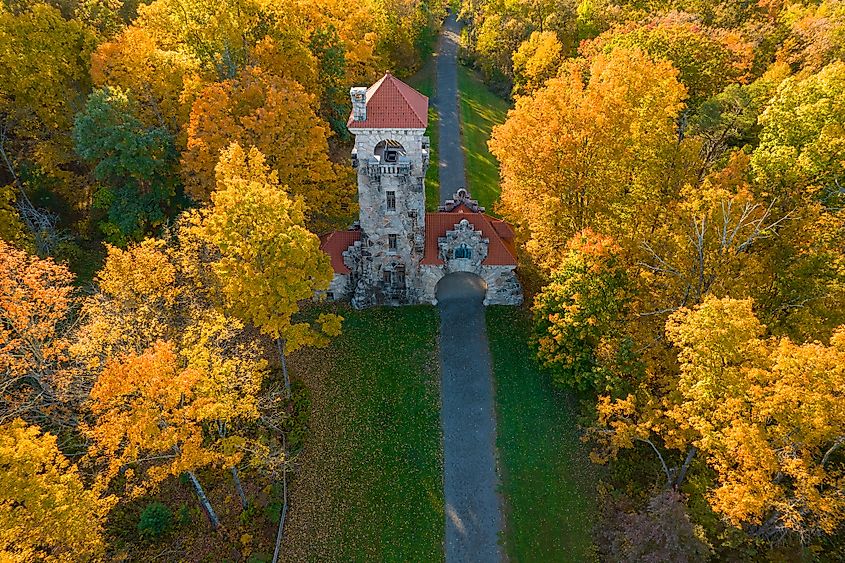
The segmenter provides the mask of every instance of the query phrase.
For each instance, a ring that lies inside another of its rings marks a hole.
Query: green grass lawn
[[[430,139],[430,164],[427,171],[425,183],[426,201],[426,209],[430,211],[436,211],[440,203],[439,194],[439,174],[437,150],[438,144],[438,114],[430,105],[428,113],[428,127],[426,133]],[[435,73],[435,57],[430,57],[423,67],[415,74],[408,79],[407,83],[423,94],[430,98],[434,96]]]
[[[507,101],[492,93],[476,75],[473,71],[459,64],[458,71],[458,83],[461,111],[462,134],[466,163],[467,186],[473,197],[490,212],[500,193],[498,163],[490,153],[487,144],[494,126],[502,123],[505,119],[509,105]]]
[[[439,377],[436,342],[438,318],[434,307],[419,306],[396,308],[375,308],[364,311],[342,310],[345,319],[342,333],[327,349],[300,353],[291,359],[292,370],[308,384],[312,405],[309,433],[292,490],[291,510],[283,551],[287,561],[441,561],[444,523],[441,439],[439,416]]]
[[[576,420],[577,407],[575,398],[553,387],[548,376],[542,373],[527,342],[530,322],[527,310],[510,307],[487,307],[487,327],[495,376],[498,434],[497,443],[503,474],[502,490],[506,505],[505,549],[512,561],[565,562],[593,561],[591,536],[595,504],[594,471],[586,448],[580,441]]]

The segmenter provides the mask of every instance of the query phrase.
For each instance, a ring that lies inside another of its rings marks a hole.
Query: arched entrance
[[[446,275],[439,280],[436,286],[435,295],[438,304],[456,301],[462,301],[468,304],[483,303],[485,299],[487,291],[487,285],[483,278],[471,272],[455,272]]]

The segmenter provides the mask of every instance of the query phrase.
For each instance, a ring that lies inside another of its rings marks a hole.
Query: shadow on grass
[[[458,65],[458,83],[461,111],[462,138],[466,161],[466,172],[468,187],[474,198],[491,213],[500,193],[498,163],[489,150],[487,143],[495,126],[504,122],[510,104],[490,91],[471,69]]]

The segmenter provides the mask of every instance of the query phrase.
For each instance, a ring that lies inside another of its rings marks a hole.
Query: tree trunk
[[[212,526],[212,528],[216,530],[220,525],[219,520],[198,479],[192,470],[187,472],[187,473],[195,489],[197,495],[201,504],[205,510],[208,516]]]
[[[276,340],[281,363],[283,375],[284,383],[286,392],[288,399],[291,396],[290,383],[286,364],[285,349],[285,341],[280,337]]]
[[[681,486],[686,476],[689,467],[693,459],[697,453],[697,449],[694,445],[693,447],[691,447],[674,483],[674,488],[677,489]]]
[[[285,466],[283,470],[283,504],[278,528],[277,532],[275,548],[272,563],[277,563],[280,555],[280,551],[283,535],[284,525],[288,508],[287,481],[287,459],[286,442],[284,434],[282,434],[283,445],[283,449],[285,456]]]
[[[639,438],[634,438],[636,440],[649,445],[657,456],[661,464],[663,470],[666,477],[666,488],[670,487],[672,483],[670,472],[661,453],[659,451],[655,445],[651,440]]]
[[[248,507],[248,501],[244,492],[237,468],[238,467],[232,466],[231,471],[235,488],[237,492],[241,502],[242,508],[245,509]]]

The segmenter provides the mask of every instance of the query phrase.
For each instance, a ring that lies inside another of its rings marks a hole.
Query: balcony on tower
[[[375,178],[385,175],[409,175],[413,169],[412,162],[402,144],[393,140],[385,140],[378,143],[375,147],[373,155],[364,161],[360,161],[359,165],[368,176]]]

